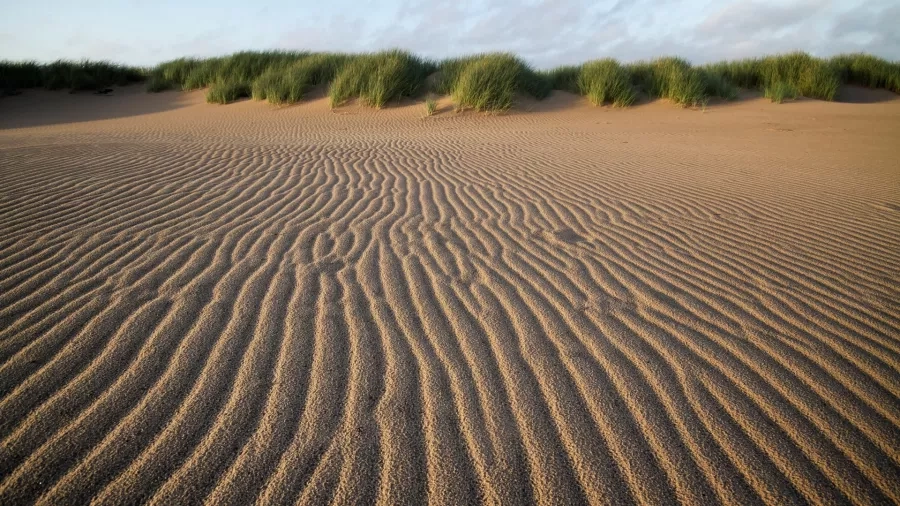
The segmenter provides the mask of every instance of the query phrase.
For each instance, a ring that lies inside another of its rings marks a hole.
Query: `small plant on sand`
[[[764,90],[765,97],[770,99],[773,103],[781,103],[787,100],[795,100],[799,95],[798,91],[791,83],[780,81],[767,86]]]
[[[435,114],[437,110],[437,101],[433,98],[430,97],[425,100],[425,116],[431,116]]]

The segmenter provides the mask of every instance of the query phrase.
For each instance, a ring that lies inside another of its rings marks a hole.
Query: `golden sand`
[[[225,106],[206,105],[201,92],[146,94],[135,87],[104,97],[32,91],[0,102],[0,504],[241,504],[606,503],[683,504],[897,503],[900,492],[900,97],[855,91],[858,104],[805,101],[778,105],[753,97],[699,111],[657,102],[624,110],[595,107],[563,92],[500,117],[443,111],[427,119],[421,103],[375,111],[351,106],[331,112],[323,98],[285,109],[248,101]]]

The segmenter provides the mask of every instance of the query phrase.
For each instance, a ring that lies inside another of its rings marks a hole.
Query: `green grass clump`
[[[321,53],[304,57],[290,65],[278,65],[270,67],[254,80],[252,86],[252,95],[255,100],[266,100],[274,104],[287,104],[299,102],[312,87],[329,82],[334,78],[344,64],[353,57],[347,55],[331,53]]]
[[[432,98],[427,98],[425,102],[425,110],[426,108],[425,115],[430,116],[434,115],[437,110],[437,101]]]
[[[165,79],[159,76],[151,75],[148,79],[146,85],[147,91],[152,93],[159,92],[169,90],[174,88],[174,84],[172,82]]]
[[[337,107],[352,98],[359,98],[367,105],[378,108],[383,107],[388,101],[414,95],[423,88],[426,78],[435,68],[432,63],[404,51],[392,50],[371,54],[367,54],[353,57],[342,66],[333,79],[329,92],[331,107]]]
[[[449,58],[442,61],[438,64],[436,80],[432,90],[438,93],[448,95],[452,94],[453,90],[465,68],[474,62],[486,56],[482,54],[464,57]]]
[[[454,101],[460,109],[471,108],[477,111],[505,111],[513,105],[514,96],[518,88],[522,62],[510,54],[495,54],[484,56],[474,60],[465,65],[453,84],[451,94]]]
[[[602,105],[608,102],[619,107],[626,107],[632,104],[636,98],[636,94],[631,82],[631,77],[628,71],[614,59],[602,59],[586,63],[581,68],[577,80],[577,87],[581,94],[585,96],[595,105]]]
[[[890,62],[881,58],[860,53],[834,56],[829,63],[838,74],[842,81],[872,88],[881,88],[900,93],[900,62]]]
[[[251,86],[251,95],[254,100],[266,100],[274,104],[291,103],[299,101],[302,98],[304,82],[300,81],[293,81],[287,77],[287,69],[279,67],[271,67],[255,79]]]
[[[761,81],[761,59],[751,59],[718,62],[705,65],[703,68],[707,75],[716,75],[736,86],[747,89],[759,89],[763,84]]]
[[[766,86],[764,90],[764,96],[775,103],[781,103],[787,100],[794,100],[799,96],[799,92],[791,83],[780,81]]]
[[[794,87],[801,96],[831,101],[836,96],[840,83],[839,74],[824,60],[815,58],[805,53],[797,52],[789,54],[764,58],[760,63],[761,81],[763,87],[774,86],[781,82],[787,83]]]
[[[190,58],[180,58],[178,59],[162,63],[153,68],[151,72],[151,78],[155,79],[159,82],[167,82],[173,87],[181,87],[189,73],[195,68],[200,65],[201,60]]]
[[[790,84],[801,96],[831,101],[834,100],[841,82],[840,75],[835,66],[826,61],[801,52],[788,53],[759,59],[747,59],[713,64],[706,67],[707,71],[721,76],[737,86],[754,89],[765,89],[774,87],[780,83]]]
[[[578,81],[583,65],[565,65],[543,72],[544,76],[549,82],[552,89],[567,91],[573,93],[580,93]]]
[[[308,55],[308,52],[270,51],[263,52],[250,51],[236,53],[228,56],[200,59],[183,58],[162,63],[157,66],[152,70],[151,75],[160,81],[170,82],[172,87],[184,90],[192,90],[210,87],[215,83],[220,81],[237,82],[251,82],[272,67],[285,67]]]
[[[706,70],[700,70],[703,81],[706,95],[713,97],[717,97],[729,100],[735,100],[738,96],[738,88],[723,76]]]
[[[347,55],[330,53],[322,53],[308,56],[286,67],[271,67],[256,79],[253,83],[252,97],[258,100],[266,100],[274,104],[292,104],[300,101],[307,92],[314,86],[330,82],[340,70],[352,57]]]
[[[91,90],[117,85],[121,86],[146,80],[146,72],[140,68],[121,65],[103,61],[92,61],[86,60],[78,62],[59,60],[49,64],[39,64],[33,61],[19,62],[0,61],[0,89],[11,91],[22,89],[42,87],[50,90],[69,89],[74,91]]]
[[[537,72],[519,58],[507,53],[488,53],[462,58],[455,58],[442,61],[438,66],[439,76],[435,86],[435,91],[451,95],[458,109],[471,108],[480,111],[502,111],[511,107],[516,93],[524,93],[539,99],[545,98],[552,89],[552,83],[547,73]]]
[[[206,95],[206,100],[210,103],[227,104],[235,101],[241,98],[250,97],[251,93],[251,87],[247,81],[221,79],[211,84]]]
[[[846,54],[823,60],[801,52],[715,63],[696,68],[684,59],[670,57],[622,65],[609,58],[540,72],[510,53],[489,53],[446,59],[437,64],[403,51],[393,50],[361,55],[286,51],[251,51],[210,58],[178,58],[147,69],[86,60],[78,62],[61,60],[50,63],[0,61],[0,95],[16,94],[20,89],[34,88],[88,90],[145,81],[147,90],[153,92],[171,89],[190,90],[208,88],[211,102],[227,102],[248,95],[277,104],[293,103],[303,99],[313,86],[328,85],[333,108],[355,97],[372,107],[383,107],[387,102],[425,90],[453,96],[457,107],[496,112],[511,107],[517,93],[543,99],[555,88],[587,96],[593,102],[624,106],[632,103],[639,92],[687,106],[703,105],[711,97],[736,98],[740,87],[780,95],[776,91],[790,87],[799,96],[833,101],[841,84],[851,83],[900,93],[900,63],[864,54]]]
[[[43,87],[43,70],[41,65],[34,61],[15,62],[7,61],[0,61],[0,91],[6,93],[10,93],[20,89]]]
[[[684,58],[666,57],[647,62],[640,62],[630,65],[633,82],[642,89],[652,98],[664,98],[683,106],[699,106],[705,104],[709,96],[707,92],[707,80],[704,73],[701,69],[692,67]]]

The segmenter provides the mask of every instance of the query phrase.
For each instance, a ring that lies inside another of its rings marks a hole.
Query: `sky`
[[[363,0],[270,1],[222,0],[211,1],[121,0],[114,2],[74,2],[70,0],[9,0],[0,19],[0,59],[51,61],[57,59],[101,59],[136,65],[148,65],[183,56],[211,56],[252,49],[298,49],[360,52],[399,47],[432,58],[491,51],[512,51],[540,69],[608,56],[627,61],[670,55],[682,56],[696,63],[801,50],[820,56],[861,51],[900,61],[900,0],[543,0],[539,1]]]

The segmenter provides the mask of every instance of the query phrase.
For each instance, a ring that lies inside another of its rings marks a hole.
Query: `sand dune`
[[[202,94],[120,92],[109,97],[30,93],[0,103],[0,504],[96,504],[479,503],[883,504],[900,502],[900,155],[900,99],[851,104],[802,101],[778,106],[756,98],[694,112],[655,102],[624,110],[594,108],[565,93],[504,116],[443,113],[423,120],[421,103],[375,111],[351,106],[332,112],[324,99],[284,109],[248,101],[221,107],[204,104]]]

